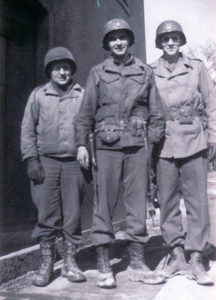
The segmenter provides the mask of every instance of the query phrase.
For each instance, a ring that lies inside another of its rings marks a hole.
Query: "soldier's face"
[[[162,50],[163,48],[164,54],[165,54],[169,56],[174,56],[179,52],[181,39],[179,34],[178,33],[174,33],[170,32],[172,33],[167,33],[162,36],[161,40],[162,46]]]
[[[72,72],[70,64],[68,62],[60,61],[58,62],[53,62],[51,68],[51,81],[52,81],[60,87],[62,87],[66,86],[71,82],[72,76]]]
[[[129,45],[130,43],[130,39],[125,30],[118,30],[110,33],[108,37],[108,44],[111,52],[114,57],[122,57],[128,54]]]

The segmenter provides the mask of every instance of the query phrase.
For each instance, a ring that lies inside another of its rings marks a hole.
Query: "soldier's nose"
[[[65,73],[64,70],[64,68],[60,68],[59,72],[61,75]]]
[[[168,43],[168,45],[173,45],[174,43],[172,38],[169,38]]]

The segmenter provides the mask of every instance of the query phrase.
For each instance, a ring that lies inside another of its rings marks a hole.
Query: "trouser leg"
[[[161,232],[164,240],[166,244],[172,248],[178,245],[184,245],[184,238],[185,240],[184,232],[182,224],[182,217],[181,212],[179,208],[180,202],[180,197],[178,188],[179,182],[180,171],[177,160],[171,159],[166,159],[160,158],[159,160],[157,174],[157,181],[160,198],[160,208],[161,214],[160,218],[161,228]]]
[[[125,155],[124,156],[123,177],[124,193],[124,200],[126,212],[126,230],[125,237],[128,241],[132,241],[140,243],[146,243],[149,239],[146,228],[147,204],[148,178],[147,156],[146,153],[145,148],[129,148],[124,150]]]
[[[193,252],[194,251],[201,252],[205,247],[208,241],[209,236],[210,232],[210,221],[208,205],[207,192],[207,158],[206,153],[207,152],[203,151],[193,156],[183,160],[182,167],[182,190],[186,208],[187,216],[187,232],[185,244],[185,250]]]
[[[42,156],[40,158],[45,174],[45,179],[43,184],[35,184],[31,181],[31,193],[33,201],[38,211],[38,220],[32,235],[33,238],[37,238],[40,240],[52,240],[56,237],[56,233],[61,227],[61,208],[60,185],[59,179],[60,177],[60,171],[61,167],[59,162],[54,159]]]
[[[128,272],[129,280],[134,281],[140,281],[147,284],[158,284],[164,282],[164,277],[151,271],[145,263],[144,252],[144,245],[149,239],[146,228],[147,204],[148,180],[148,165],[147,154],[145,148],[132,148],[124,149],[123,185],[124,183],[124,200],[126,212],[126,230],[125,237],[128,242],[128,248],[130,256],[130,264],[128,268]]]
[[[212,285],[214,284],[212,280],[205,270],[202,261],[202,252],[208,241],[210,229],[210,221],[207,194],[207,168],[208,163],[206,151],[202,151],[193,156],[183,160],[182,167],[182,189],[186,207],[187,217],[187,232],[185,244],[185,248],[190,254],[188,277],[190,279],[194,279],[198,284],[205,285]]]
[[[112,271],[109,260],[109,243],[114,242],[115,238],[112,225],[112,219],[114,212],[115,207],[117,203],[122,170],[122,159],[123,155],[121,151],[117,151],[97,150],[97,158],[98,170],[96,175],[97,177],[98,199],[99,201],[98,206],[98,210],[94,209],[93,221],[92,230],[92,243],[96,246],[97,258],[97,265],[99,273],[97,280],[97,285],[102,288],[116,288],[116,282],[114,277]]]
[[[97,162],[98,166],[97,177],[98,199],[99,199],[98,211],[94,211],[93,219],[92,232],[92,241],[95,246],[97,246],[114,242],[115,238],[112,225],[112,219],[117,202],[118,198],[122,169],[122,159],[123,155],[121,151],[97,150]]]
[[[84,195],[85,187],[85,183],[84,178],[79,165],[75,158],[69,158],[62,160],[61,166],[61,192],[62,214],[62,232],[64,244],[63,248],[64,250],[64,255],[63,266],[61,271],[61,275],[68,278],[67,279],[72,282],[81,282],[87,280],[83,274],[80,270],[75,260],[76,249],[78,244],[82,243],[81,224],[81,205]]]
[[[61,191],[62,213],[63,220],[62,225],[62,232],[64,239],[69,241],[71,243],[77,245],[82,242],[81,227],[81,204],[83,200],[85,188],[85,181],[78,162],[74,159],[69,159],[62,162],[61,179]]]

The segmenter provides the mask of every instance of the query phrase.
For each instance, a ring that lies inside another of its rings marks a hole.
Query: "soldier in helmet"
[[[162,274],[168,277],[187,273],[187,264],[185,258],[184,249],[189,255],[189,269],[188,278],[195,279],[197,283],[205,285],[212,284],[212,280],[206,272],[202,263],[202,252],[208,242],[210,227],[207,193],[207,163],[216,157],[216,98],[212,81],[204,64],[200,59],[187,57],[180,52],[180,47],[186,44],[186,38],[179,23],[169,19],[158,26],[156,34],[156,47],[163,50],[163,55],[156,62],[151,64],[153,70],[155,74],[156,82],[166,113],[166,122],[165,137],[161,143],[159,156],[157,180],[160,198],[161,218],[161,230],[165,243],[171,248],[171,257]],[[178,195],[179,191],[178,185],[181,173],[181,189],[186,207],[187,221],[187,233],[185,237],[179,205],[180,199]]]
[[[97,252],[99,273],[97,285],[102,288],[114,288],[116,284],[109,261],[109,244],[114,242],[115,238],[112,226],[112,220],[119,193],[120,181],[123,180],[125,206],[126,210],[126,230],[125,237],[127,241],[130,255],[130,266],[128,267],[129,279],[133,281],[141,281],[154,284],[162,282],[164,278],[150,271],[143,258],[144,246],[148,239],[146,228],[146,200],[148,176],[147,166],[148,160],[144,141],[146,137],[144,125],[148,124],[149,139],[150,143],[158,142],[163,135],[165,122],[161,103],[151,68],[129,53],[129,48],[134,42],[134,34],[127,22],[121,19],[112,19],[104,25],[103,49],[111,51],[110,57],[100,64],[91,69],[87,82],[83,101],[77,118],[76,129],[76,141],[78,149],[77,157],[82,167],[88,169],[90,165],[87,140],[88,132],[94,131],[96,148],[97,170],[97,187],[95,193],[95,204],[92,229],[92,240]]]
[[[59,232],[62,234],[64,243],[64,262],[62,270],[62,276],[67,277],[69,281],[76,282],[85,281],[85,277],[78,268],[74,259],[76,248],[82,241],[80,221],[80,205],[83,198],[85,185],[84,177],[79,164],[76,160],[77,149],[75,143],[74,122],[82,101],[84,90],[79,84],[73,82],[72,76],[76,71],[76,63],[71,53],[68,49],[61,47],[55,47],[48,51],[45,57],[44,66],[46,76],[51,80],[48,83],[33,90],[29,98],[25,110],[21,130],[21,146],[22,158],[26,162],[28,175],[31,181],[31,193],[33,201],[37,208],[38,212],[38,221],[33,232],[32,237],[37,238],[40,244],[40,248],[42,261],[36,276],[32,282],[37,286],[44,286],[49,283],[53,272],[53,267],[55,239]]]

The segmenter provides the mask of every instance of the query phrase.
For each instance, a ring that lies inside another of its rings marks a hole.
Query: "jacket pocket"
[[[119,75],[111,73],[104,73],[101,77],[100,79],[101,81],[107,83],[105,84],[110,84],[118,80],[119,80]]]
[[[142,75],[138,75],[134,76],[131,76],[130,79],[131,80],[136,82],[140,84],[144,84],[148,82],[148,80],[146,80],[146,78]]]
[[[119,100],[120,86],[119,79],[119,75],[117,74],[113,74],[105,73],[100,77],[99,90],[100,97],[99,98],[99,104],[102,105],[111,104],[116,102]]]
[[[184,135],[196,134],[202,131],[202,126],[201,121],[199,117],[193,117],[193,121],[192,124],[180,124],[181,131],[182,131]]]

